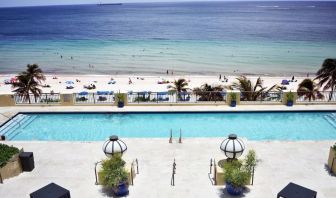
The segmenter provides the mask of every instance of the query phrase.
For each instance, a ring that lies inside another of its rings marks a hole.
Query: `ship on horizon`
[[[111,6],[118,5],[122,5],[122,3],[103,3],[101,2],[96,5],[101,6]]]

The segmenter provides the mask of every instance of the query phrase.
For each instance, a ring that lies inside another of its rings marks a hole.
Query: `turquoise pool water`
[[[173,135],[177,138],[181,128],[183,137],[225,137],[231,133],[236,133],[238,136],[253,140],[325,140],[336,139],[336,113],[331,112],[252,112],[236,113],[85,113],[75,114],[71,113],[53,114],[18,114],[13,120],[8,122],[0,128],[0,134],[5,134],[9,140],[49,140],[72,141],[91,141],[104,140],[111,135],[115,134],[121,137],[138,137],[142,138],[149,137],[159,137],[168,138],[171,128],[173,131]]]

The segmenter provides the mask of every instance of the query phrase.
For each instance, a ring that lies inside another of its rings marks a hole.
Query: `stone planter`
[[[16,154],[10,159],[4,167],[0,168],[0,175],[1,175],[0,179],[0,183],[4,182],[2,181],[9,178],[14,177],[22,173],[22,169],[21,164],[19,157],[19,154]]]
[[[336,154],[335,149],[334,151],[332,147],[330,147],[328,162],[328,166],[333,173],[336,174]]]

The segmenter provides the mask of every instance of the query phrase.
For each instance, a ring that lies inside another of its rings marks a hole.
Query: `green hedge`
[[[0,144],[0,167],[1,167],[5,166],[8,161],[9,160],[10,160],[12,156],[18,153],[19,153],[19,149],[15,147],[6,145],[4,144]]]

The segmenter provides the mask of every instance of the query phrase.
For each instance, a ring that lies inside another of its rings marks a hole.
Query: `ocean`
[[[0,8],[0,74],[15,73],[22,71],[28,63],[38,63],[46,73],[76,74],[162,74],[169,70],[178,75],[214,75],[220,73],[262,75],[303,75],[316,72],[325,58],[336,58],[336,2],[188,2],[186,3],[127,3],[120,5],[107,5],[103,6],[93,5],[51,6],[32,7]]]

